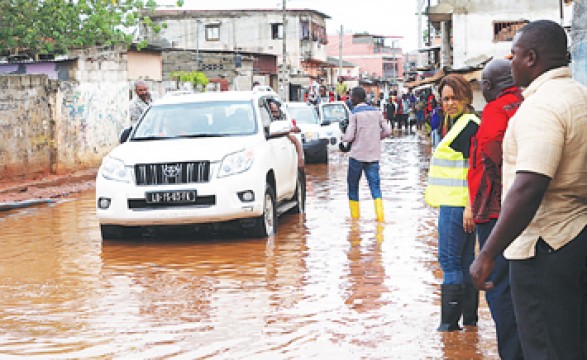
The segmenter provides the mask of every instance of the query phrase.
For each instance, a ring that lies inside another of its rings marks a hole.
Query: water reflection
[[[358,221],[352,221],[348,235],[350,248],[347,255],[349,262],[348,280],[349,284],[348,296],[345,300],[345,303],[356,311],[363,312],[375,310],[385,305],[385,301],[381,297],[390,291],[385,285],[386,276],[383,264],[381,250],[381,245],[384,239],[383,231],[384,229],[384,224],[368,224],[375,227],[374,231],[370,231]]]
[[[244,239],[236,232],[222,231],[211,234],[155,232],[151,236],[123,241],[101,241],[94,211],[94,194],[90,191],[63,203],[0,214],[2,250],[0,254],[0,354],[4,357],[43,359],[52,358],[251,358],[480,359],[495,358],[495,341],[490,314],[482,302],[478,331],[441,334],[435,331],[438,324],[440,271],[436,259],[436,213],[423,203],[423,188],[429,150],[416,135],[397,133],[385,143],[381,171],[386,223],[380,224],[374,221],[375,216],[366,181],[361,182],[362,217],[358,222],[349,220],[346,191],[347,155],[332,152],[327,165],[308,165],[308,202],[306,215],[280,217],[278,235],[267,239]]]

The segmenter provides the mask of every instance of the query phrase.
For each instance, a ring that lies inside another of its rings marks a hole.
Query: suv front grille
[[[157,185],[178,184],[197,183],[208,182],[210,174],[210,161],[199,161],[197,162],[173,163],[151,164],[139,164],[135,165],[136,185]]]

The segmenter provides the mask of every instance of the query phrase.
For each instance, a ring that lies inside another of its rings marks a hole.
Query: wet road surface
[[[498,359],[493,324],[485,303],[482,299],[478,329],[438,334],[440,269],[436,259],[436,211],[425,206],[423,194],[430,151],[428,141],[413,134],[396,132],[383,145],[381,172],[386,222],[382,224],[375,222],[374,207],[364,178],[360,187],[362,219],[353,222],[349,220],[346,193],[346,156],[332,151],[329,165],[312,164],[307,166],[308,198],[306,215],[287,215],[279,220],[278,235],[269,239],[244,239],[227,232],[195,236],[162,233],[155,237],[102,242],[94,210],[94,191],[89,191],[56,204],[25,209],[0,214],[0,358],[65,359],[77,358],[160,359]]]

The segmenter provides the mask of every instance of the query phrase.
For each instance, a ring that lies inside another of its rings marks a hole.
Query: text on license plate
[[[185,190],[183,191],[172,191],[150,192],[146,192],[146,203],[172,203],[176,204],[187,203],[195,203],[196,199],[196,190]]]

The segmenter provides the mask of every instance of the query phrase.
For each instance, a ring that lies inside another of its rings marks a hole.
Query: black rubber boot
[[[464,292],[464,285],[460,284],[441,284],[441,323],[437,330],[443,332],[462,330],[458,323],[459,319],[461,318]]]
[[[462,317],[464,326],[476,326],[478,321],[479,291],[471,284],[464,284],[465,288],[464,292],[463,301]]]

